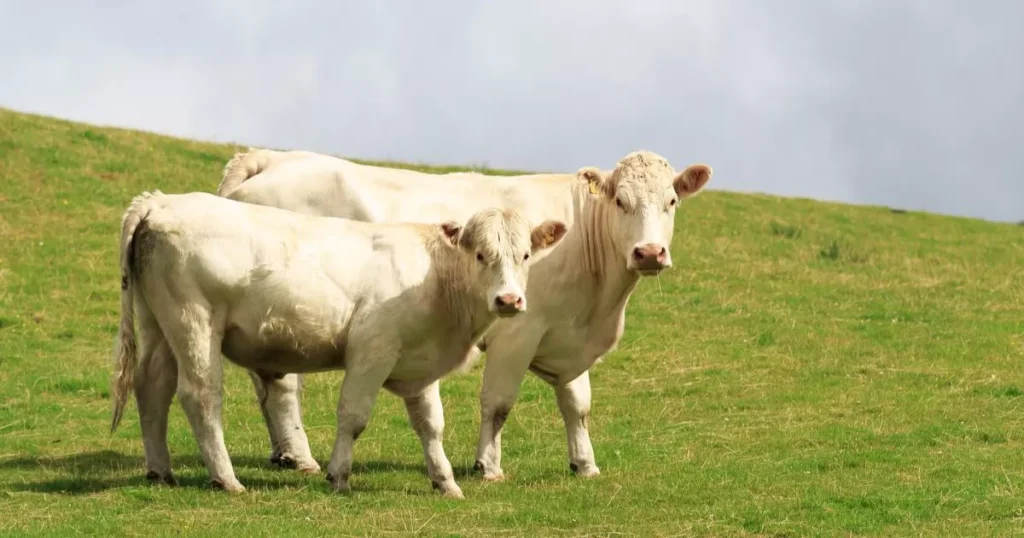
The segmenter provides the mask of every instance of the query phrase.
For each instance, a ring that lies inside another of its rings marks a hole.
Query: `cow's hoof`
[[[460,499],[464,499],[464,495],[460,487],[452,480],[443,483],[439,483],[435,481],[431,481],[432,488],[439,491],[445,498]]]
[[[465,499],[464,495],[461,489],[456,485],[454,488],[447,491],[443,491],[442,494],[445,498],[456,499]]]
[[[305,474],[317,474],[321,472],[321,468],[317,462],[311,458],[307,460],[294,457],[292,454],[286,452],[276,457],[276,465],[283,469],[296,470]],[[275,460],[272,457],[272,462]]]
[[[284,469],[296,469],[296,461],[291,454],[286,454],[281,455],[278,460],[278,466]]]
[[[284,469],[300,469],[306,465],[306,462],[304,462],[289,452],[285,452],[276,455],[271,458],[271,462]]]
[[[301,473],[311,475],[319,474],[321,471],[321,466],[314,461],[306,464],[298,465],[297,470]]]
[[[329,472],[326,476],[326,480],[330,483],[332,490],[338,493],[347,493],[351,491],[347,476],[342,476],[336,477]]]
[[[489,469],[483,462],[478,460],[474,463],[473,472],[482,474],[482,479],[486,481],[501,481],[504,477],[503,473],[500,468],[496,469]]]
[[[600,472],[599,468],[594,464],[591,463],[580,465],[574,463],[570,463],[570,469],[576,476],[586,478],[599,476]]]
[[[504,476],[503,471],[499,470],[495,471],[484,471],[482,478],[484,481],[491,482],[498,482],[504,480]]]
[[[162,474],[152,470],[147,472],[146,479],[157,484],[171,486],[173,487],[179,485],[172,473]]]
[[[211,486],[215,489],[222,490],[231,493],[241,493],[245,491],[244,486],[236,480],[228,481],[224,481],[217,479],[211,479]]]

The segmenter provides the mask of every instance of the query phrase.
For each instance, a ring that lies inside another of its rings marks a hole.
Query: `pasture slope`
[[[585,481],[570,476],[561,421],[549,388],[529,376],[503,435],[506,482],[487,485],[468,473],[474,458],[480,368],[442,383],[447,423],[446,448],[468,499],[457,503],[434,496],[424,475],[421,451],[398,398],[383,394],[356,449],[352,496],[330,494],[323,476],[304,476],[270,467],[264,427],[247,377],[236,366],[226,366],[225,424],[229,450],[247,492],[236,497],[211,490],[192,435],[177,402],[173,404],[169,438],[180,488],[151,487],[144,478],[142,446],[133,402],[117,434],[110,436],[110,352],[118,318],[117,252],[119,217],[132,196],[150,188],[173,192],[216,189],[222,167],[238,146],[208,144],[126,130],[102,128],[0,109],[0,536],[84,534],[119,536],[350,535],[413,533],[452,536],[704,535],[723,536],[945,535],[1012,536],[1024,533],[1024,227],[928,214],[712,191],[682,205],[673,246],[676,268],[641,284],[630,305],[627,330],[621,347],[593,370],[592,435],[602,476]],[[325,464],[333,444],[339,373],[308,376],[303,405],[314,455]],[[610,168],[619,155],[610,155],[592,164]]]

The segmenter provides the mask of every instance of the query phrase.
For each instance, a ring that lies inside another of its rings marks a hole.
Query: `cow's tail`
[[[237,153],[225,164],[222,180],[217,190],[217,196],[227,197],[240,187],[242,183],[266,169],[270,162],[271,150],[260,149],[250,147],[244,152]]]
[[[115,432],[121,420],[129,393],[133,389],[134,371],[138,361],[135,328],[135,319],[134,298],[136,287],[137,268],[133,267],[134,260],[133,247],[135,232],[147,217],[152,207],[150,199],[161,194],[159,190],[152,193],[147,192],[135,197],[122,217],[121,234],[119,246],[119,264],[121,280],[121,318],[118,333],[115,341],[113,355],[115,373],[112,382],[113,406],[113,416],[111,426],[111,433]]]

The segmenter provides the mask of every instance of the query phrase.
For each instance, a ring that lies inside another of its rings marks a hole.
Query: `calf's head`
[[[652,152],[638,151],[625,156],[610,173],[594,167],[584,167],[577,172],[578,178],[589,183],[591,193],[607,206],[600,213],[605,216],[598,225],[608,229],[604,230],[612,242],[610,246],[623,255],[627,270],[637,271],[642,276],[651,276],[672,265],[670,246],[673,235],[675,213],[680,201],[699,192],[711,178],[712,168],[704,164],[694,164],[677,174],[664,158]]]
[[[558,221],[548,220],[533,228],[519,211],[492,208],[478,212],[471,216],[463,227],[453,222],[441,224],[444,234],[467,260],[469,286],[480,300],[485,301],[490,312],[506,317],[526,311],[526,286],[529,268],[544,252],[557,244],[567,232],[566,224]]]

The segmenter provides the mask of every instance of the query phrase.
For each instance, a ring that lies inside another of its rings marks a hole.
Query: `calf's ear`
[[[442,231],[447,240],[454,246],[458,243],[459,235],[462,229],[461,225],[454,221],[446,221],[441,224]]]
[[[680,198],[692,196],[701,191],[712,175],[712,168],[705,164],[694,164],[689,166],[676,176],[673,182],[673,186],[675,191]]]
[[[595,167],[589,166],[578,169],[577,179],[587,183],[591,194],[596,195],[603,194],[610,198],[615,196],[614,186],[608,179],[607,174]]]
[[[567,228],[565,224],[559,221],[547,220],[532,230],[531,237],[531,250],[534,252],[552,247],[562,239],[567,232]]]

